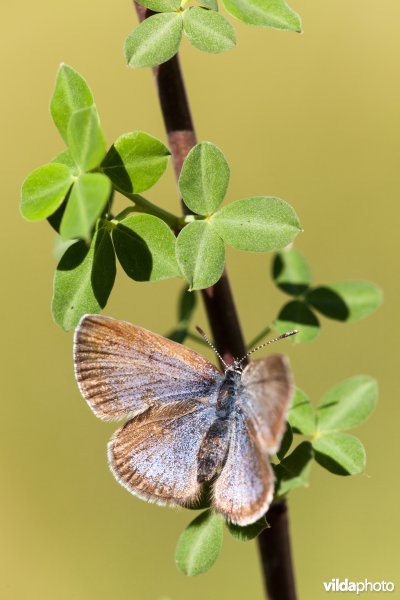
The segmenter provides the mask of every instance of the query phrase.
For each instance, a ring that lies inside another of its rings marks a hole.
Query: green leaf
[[[52,308],[53,317],[57,324],[66,330],[74,328],[85,313],[99,313],[106,304],[114,283],[116,271],[114,250],[109,232],[106,228],[101,228],[96,232],[89,249],[84,241],[79,241],[68,248],[58,265],[55,275]]]
[[[165,62],[177,53],[182,35],[182,30],[183,26],[181,14],[174,12],[157,14],[145,19],[134,31],[129,34],[125,42],[124,51],[127,63],[131,67],[152,67]]]
[[[218,11],[218,4],[217,0],[200,0],[199,4],[206,7],[207,8],[216,11]]]
[[[68,141],[71,154],[74,160],[82,171],[89,171],[99,166],[105,155],[106,151],[106,145],[104,135],[100,123],[96,107],[92,107],[74,112],[71,116],[68,127]]]
[[[21,197],[21,212],[24,217],[31,221],[37,221],[45,219],[54,213],[64,200],[73,181],[73,177],[70,170],[66,165],[49,163],[33,171],[25,180],[22,186]]]
[[[210,53],[220,53],[228,50],[236,45],[236,36],[234,28],[224,17],[214,10],[200,7],[192,7],[184,12],[183,21],[183,25],[184,31],[189,41],[192,45],[200,50]]]
[[[237,540],[242,542],[249,541],[254,539],[264,530],[270,527],[267,521],[265,516],[254,523],[250,525],[246,526],[239,526],[229,522],[226,522],[226,526],[233,537]]]
[[[366,454],[363,446],[359,439],[351,435],[343,433],[331,433],[315,439],[312,443],[314,451],[315,459],[322,467],[335,474],[345,476],[358,474],[364,471],[366,463]]]
[[[179,303],[178,317],[180,322],[186,322],[188,325],[193,315],[193,313],[197,305],[197,294],[194,292],[189,292],[186,288],[182,290],[180,298]]]
[[[47,217],[47,221],[54,230],[59,234],[60,227],[61,221],[65,211],[69,198],[72,187],[71,187],[68,192],[65,198],[57,210],[51,215]]]
[[[107,176],[98,173],[81,174],[73,186],[60,226],[60,235],[66,239],[70,238],[90,240],[93,228],[107,204],[111,191],[111,183]]]
[[[349,322],[356,321],[364,318],[376,310],[381,304],[383,299],[382,292],[375,284],[368,282],[343,282],[319,287],[314,289],[307,293],[306,299],[311,305],[325,316],[336,320]]]
[[[217,558],[222,546],[223,536],[223,519],[217,514],[210,510],[207,510],[195,518],[183,532],[178,541],[175,558],[178,568],[185,574],[189,576],[197,575],[206,572],[214,563]]]
[[[273,465],[276,478],[275,493],[276,497],[281,497],[293,489],[300,487],[307,486],[308,484],[309,473],[311,468],[313,454],[310,442],[301,442],[294,450],[291,454],[286,457],[277,465]]]
[[[360,375],[345,380],[332,388],[324,395],[317,408],[317,424],[319,432],[331,432],[351,429],[363,423],[370,415],[376,407],[378,395],[378,388],[376,380],[368,376]]]
[[[140,4],[146,7],[155,12],[169,12],[176,11],[180,8],[181,0],[140,0]]]
[[[140,193],[152,187],[160,178],[166,170],[170,153],[169,149],[158,139],[142,131],[135,131],[119,137],[109,150],[102,164],[102,169],[110,178],[116,186],[125,191],[132,193]]]
[[[312,435],[315,430],[315,418],[314,411],[309,398],[303,391],[298,388],[295,388],[291,406],[288,416],[288,421],[295,433],[300,433],[306,435]]]
[[[56,84],[50,105],[50,109],[53,120],[63,139],[67,144],[67,133],[69,121],[73,113],[78,110],[90,107],[93,103],[93,98],[92,93],[85,79],[69,66],[65,64],[61,64],[57,74]]]
[[[78,176],[80,172],[68,148],[60,153],[51,160],[51,163],[54,163],[66,165],[70,170],[71,174],[75,176]]]
[[[47,217],[47,221],[54,230],[59,234],[60,227],[61,221],[67,205],[70,193],[72,188],[71,187],[62,203],[56,211],[51,215]]]
[[[185,203],[192,212],[202,215],[210,215],[218,208],[225,196],[229,182],[230,174],[229,166],[221,150],[214,145],[208,142],[203,142],[195,146],[189,153],[184,161],[179,179],[179,187]]]
[[[166,335],[166,337],[179,343],[183,343],[187,336],[190,322],[197,303],[197,296],[195,292],[189,292],[185,286],[180,295],[178,310],[178,323],[175,329]]]
[[[311,284],[311,270],[305,258],[295,249],[284,249],[275,256],[273,263],[273,278],[277,287],[288,294],[296,296],[304,294]]]
[[[293,434],[292,429],[289,423],[287,423],[286,429],[280,445],[280,447],[277,453],[277,457],[278,457],[280,461],[282,461],[284,457],[285,457],[291,446],[293,441]]]
[[[294,329],[298,329],[299,333],[292,338],[294,343],[308,342],[314,340],[320,334],[320,325],[317,318],[304,301],[294,300],[284,305],[279,314],[276,321],[274,322],[274,326],[278,333],[281,334]]]
[[[210,223],[203,221],[194,221],[185,226],[178,235],[176,247],[176,254],[179,265],[184,276],[189,283],[191,291],[206,288],[216,283],[222,275],[224,267],[225,252],[223,242]]]
[[[151,215],[141,214],[139,215],[131,215],[120,221],[113,230],[113,240],[115,249],[119,262],[128,276],[137,281],[155,281],[181,276],[175,256],[175,247],[176,239],[170,228],[159,218]]]
[[[77,242],[77,240],[70,239],[65,241],[60,235],[56,234],[54,241],[53,247],[53,251],[52,253],[54,258],[58,263],[62,257],[65,253],[68,248]]]
[[[223,240],[238,249],[248,251],[263,252],[277,250],[282,248],[294,240],[300,230],[300,225],[294,209],[286,202],[274,197],[252,197],[233,202],[220,209],[212,218],[214,226]]]
[[[233,16],[248,24],[271,27],[277,29],[301,32],[301,21],[299,15],[290,8],[284,0],[222,0],[227,11]]]

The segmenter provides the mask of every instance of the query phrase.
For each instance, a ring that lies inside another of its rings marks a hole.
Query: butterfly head
[[[229,374],[230,375],[236,374],[241,375],[243,371],[243,367],[240,363],[239,360],[235,359],[233,363],[234,364],[228,365],[225,367],[225,375]]]

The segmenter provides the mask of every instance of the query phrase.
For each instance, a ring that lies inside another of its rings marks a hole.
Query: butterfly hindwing
[[[196,500],[200,492],[197,474],[198,453],[203,438],[215,418],[215,408],[206,403],[191,401],[185,401],[152,408],[129,421],[115,433],[109,444],[109,462],[111,469],[118,481],[132,493],[144,499],[162,504],[185,505]]]
[[[254,427],[267,453],[274,454],[279,448],[286,425],[286,417],[290,404],[293,391],[293,385],[287,358],[283,355],[275,354],[249,363],[245,368],[242,375],[242,383],[244,391],[241,401],[241,405],[248,419],[252,421]]]
[[[253,523],[265,514],[273,498],[274,488],[274,475],[268,458],[278,450],[285,429],[287,412],[290,404],[293,386],[287,359],[281,355],[273,355],[250,363],[243,370],[230,438],[229,450],[222,471],[215,483],[213,493],[213,504],[215,509],[235,524],[243,526]]]
[[[250,422],[239,409],[235,415],[231,431],[230,444],[225,464],[213,487],[213,508],[234,524],[245,526],[254,522],[265,514],[272,500],[274,488],[274,478],[268,456],[261,448],[258,437]]]
[[[81,392],[96,416],[106,420],[115,420],[141,413],[152,406],[199,398],[212,398],[218,381],[223,377],[218,370],[206,359],[189,348],[129,323],[98,315],[86,315],[81,320],[75,332],[74,351],[75,374]]]

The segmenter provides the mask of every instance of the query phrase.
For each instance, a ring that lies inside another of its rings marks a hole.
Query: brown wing
[[[215,483],[213,490],[213,508],[233,523],[241,526],[245,526],[255,522],[266,513],[273,497],[274,487],[274,477],[267,455],[260,446],[260,441],[250,422],[239,409],[236,415],[232,430],[230,444],[227,459],[221,473]]]
[[[96,416],[106,420],[114,420],[138,414],[159,403],[166,404],[189,399],[197,399],[202,402],[213,402],[217,387],[217,381],[223,377],[216,368],[202,356],[182,345],[129,323],[98,315],[86,315],[81,320],[75,332],[74,347],[75,374],[81,392]]]
[[[273,454],[278,450],[285,429],[287,413],[289,408],[293,391],[293,385],[287,357],[280,355],[271,355],[265,358],[251,362],[245,368],[242,375],[243,393],[241,399],[241,405],[246,417],[250,420],[268,454]]]
[[[203,438],[215,417],[215,408],[195,401],[185,401],[168,405],[154,407],[132,419],[116,432],[110,442],[108,450],[110,468],[118,481],[132,493],[141,498],[163,504],[185,505],[196,500],[200,491],[200,485],[197,480],[197,456]]]

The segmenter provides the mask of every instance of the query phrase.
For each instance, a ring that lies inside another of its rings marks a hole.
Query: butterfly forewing
[[[197,456],[203,438],[215,417],[215,408],[205,403],[193,401],[185,401],[172,404],[155,407],[132,419],[116,432],[109,444],[109,461],[111,469],[118,480],[132,493],[142,498],[164,504],[186,505],[196,500],[200,492],[200,485],[197,479]]]
[[[213,507],[232,523],[243,526],[253,523],[265,514],[273,497],[274,485],[274,478],[267,454],[262,449],[257,435],[253,428],[251,423],[239,409],[236,414],[232,428],[230,444],[227,458],[221,473],[215,483],[213,490]]]
[[[293,389],[293,385],[287,357],[277,354],[259,360],[253,361],[247,365],[242,374],[243,393],[241,401],[241,405],[246,416],[250,420],[262,443],[267,453],[273,454],[278,450],[286,425],[286,417],[290,405]]]
[[[217,382],[223,377],[212,364],[199,354],[182,345],[129,323],[98,315],[85,315],[75,331],[74,351],[75,374],[81,392],[96,416],[106,420],[114,420],[138,414],[153,406],[194,399],[209,403],[213,401]]]

